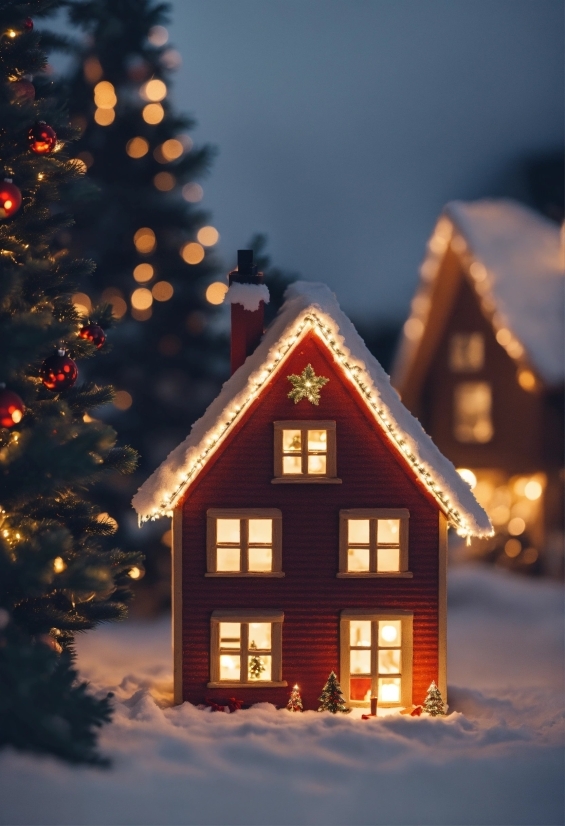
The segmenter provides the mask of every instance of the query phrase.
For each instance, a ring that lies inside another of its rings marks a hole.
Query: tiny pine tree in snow
[[[341,688],[335,672],[331,671],[322,693],[319,699],[320,705],[317,711],[328,711],[334,714],[339,713],[348,713],[352,710],[346,707]]]
[[[286,707],[289,711],[294,712],[303,712],[303,705],[301,697],[299,690],[298,685],[295,685],[292,690]]]
[[[439,690],[434,680],[428,689],[425,701],[424,700],[423,710],[431,716],[436,716],[445,715],[445,706]]]

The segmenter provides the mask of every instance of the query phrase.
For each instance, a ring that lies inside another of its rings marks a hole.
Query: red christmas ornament
[[[35,97],[35,87],[29,80],[21,79],[10,83],[10,91],[12,94],[14,100],[21,101],[33,101]]]
[[[6,179],[0,183],[0,218],[6,218],[11,216],[21,207],[22,197],[20,190],[13,184],[11,179]]]
[[[47,154],[53,151],[57,141],[57,137],[55,131],[47,124],[43,121],[39,121],[31,127],[28,133],[28,138],[29,148],[35,153],[40,155]]]
[[[93,322],[89,322],[79,330],[79,337],[90,341],[99,349],[104,345],[106,338],[104,330],[98,325]]]
[[[20,397],[13,391],[6,389],[5,384],[0,384],[0,426],[6,428],[11,428],[20,422],[23,416],[24,409],[24,405]]]
[[[57,392],[70,388],[75,384],[78,376],[78,369],[76,364],[66,353],[65,349],[59,349],[57,353],[47,358],[43,363],[40,369],[40,376],[43,383],[48,389]]]
[[[34,26],[33,21],[31,18],[27,17],[23,22],[23,27],[26,32],[29,32],[33,30]]]

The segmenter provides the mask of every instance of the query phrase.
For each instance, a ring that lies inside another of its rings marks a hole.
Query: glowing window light
[[[115,118],[115,111],[112,109],[105,109],[99,108],[95,110],[94,119],[97,124],[101,126],[109,126],[114,122]]]
[[[151,264],[147,263],[141,263],[134,268],[133,274],[134,280],[139,283],[144,283],[149,281],[153,278],[154,274],[154,269]]]
[[[200,229],[197,234],[197,238],[198,242],[204,246],[209,247],[214,246],[218,241],[220,236],[216,228],[212,226],[205,226]]]
[[[406,338],[412,341],[416,341],[423,335],[424,329],[424,324],[421,319],[412,317],[406,321],[403,328]]]
[[[536,380],[534,374],[530,370],[526,369],[521,369],[518,373],[518,381],[521,387],[528,392],[535,390],[536,386]]]
[[[168,300],[173,297],[174,290],[173,286],[169,282],[165,281],[159,281],[153,286],[152,290],[152,294],[155,300],[163,302]]]
[[[145,83],[140,90],[140,94],[145,100],[153,102],[158,102],[164,99],[167,94],[167,89],[166,85],[162,80],[154,78]]]
[[[143,287],[135,289],[131,296],[131,303],[133,308],[137,310],[147,310],[153,304],[153,296],[150,290]]]
[[[97,106],[102,109],[111,109],[115,107],[117,103],[117,98],[113,84],[108,81],[100,81],[94,88],[94,101]]]
[[[202,187],[196,183],[192,182],[184,185],[182,189],[183,198],[187,201],[191,203],[196,203],[202,200],[204,192]]]
[[[383,642],[390,644],[399,644],[399,621],[395,621],[393,622],[381,622],[379,625],[379,632]]]
[[[121,411],[124,411],[130,408],[133,402],[133,399],[130,393],[124,390],[120,390],[115,393],[114,403],[113,403],[116,408]]]
[[[167,172],[158,172],[154,177],[153,182],[155,187],[160,191],[164,192],[171,191],[175,187],[176,183],[176,179],[171,173]]]
[[[400,678],[379,678],[378,691],[378,697],[381,702],[386,703],[396,703],[400,702]]]
[[[134,244],[138,252],[147,254],[152,252],[156,246],[156,239],[155,234],[152,229],[146,227],[142,227],[134,234]]]
[[[53,560],[53,568],[55,573],[60,573],[64,571],[67,566],[63,558],[59,556]]]
[[[164,115],[164,110],[160,103],[150,103],[145,106],[142,111],[142,116],[146,123],[153,125],[160,123],[163,119]]]
[[[79,314],[83,315],[87,315],[91,312],[92,308],[92,303],[90,297],[85,293],[79,293],[72,294],[72,302],[76,309]]]
[[[530,479],[525,486],[524,493],[527,499],[531,501],[535,501],[541,497],[543,490],[542,486],[538,480],[534,479]]]
[[[477,482],[477,478],[475,474],[469,469],[465,468],[457,468],[457,471],[464,481],[468,483],[472,490],[476,487]]]
[[[217,305],[222,304],[228,289],[227,285],[221,282],[214,282],[208,286],[205,295],[206,299],[210,304]]]
[[[148,33],[148,41],[153,45],[159,47],[163,46],[167,43],[169,35],[167,30],[164,26],[156,25],[151,27]]]
[[[526,525],[525,521],[520,517],[514,517],[509,521],[508,526],[508,533],[512,536],[519,536],[525,531]]]
[[[160,147],[162,155],[166,161],[172,161],[177,159],[184,153],[184,147],[180,140],[174,139],[168,139]]]
[[[129,157],[136,159],[140,158],[146,155],[149,150],[149,144],[147,140],[142,137],[134,137],[126,143],[126,151]]]
[[[199,243],[193,242],[189,242],[182,247],[181,252],[181,256],[187,264],[195,265],[199,263],[204,259],[205,255],[204,249]]]

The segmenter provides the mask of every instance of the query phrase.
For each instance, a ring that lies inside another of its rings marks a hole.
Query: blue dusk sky
[[[195,141],[215,144],[219,152],[209,178],[201,182],[205,192],[203,201],[221,235],[218,251],[227,269],[235,263],[235,249],[245,246],[254,232],[266,232],[274,264],[330,284],[345,309],[356,316],[401,318],[407,313],[425,243],[445,201],[507,195],[526,197],[521,167],[526,156],[557,149],[563,141],[563,12],[561,0],[223,0],[173,0],[170,43],[183,55],[172,92],[175,103],[198,119]]]

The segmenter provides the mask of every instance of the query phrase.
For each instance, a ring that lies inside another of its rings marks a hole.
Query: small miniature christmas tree
[[[335,672],[331,671],[322,693],[319,699],[320,705],[317,711],[328,711],[334,714],[339,713],[348,713],[352,710],[346,707],[341,688]]]
[[[249,671],[250,679],[254,679],[256,680],[260,679],[261,674],[265,671],[265,667],[261,660],[259,656],[255,654],[250,658],[249,665]],[[253,640],[250,645],[250,649],[255,650],[257,649],[256,643]]]
[[[292,690],[286,707],[289,711],[294,712],[303,712],[303,704],[297,683]]]
[[[445,706],[440,692],[434,680],[432,682],[427,692],[423,707],[423,710],[431,716],[436,716],[445,715]]]

